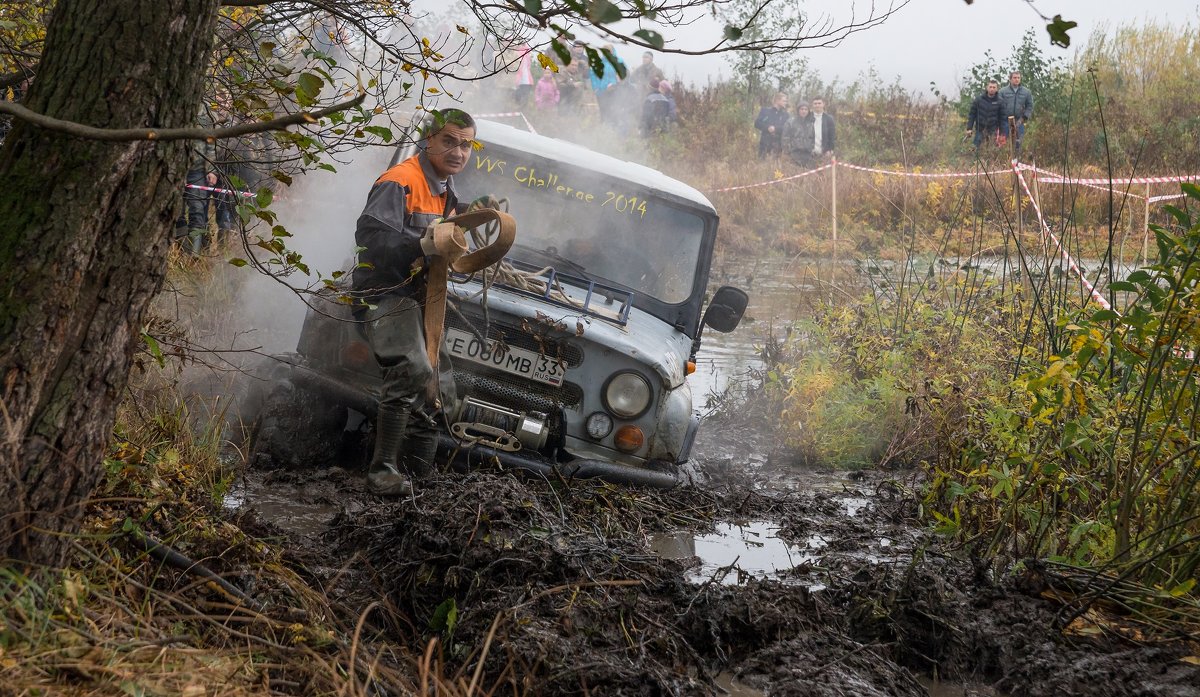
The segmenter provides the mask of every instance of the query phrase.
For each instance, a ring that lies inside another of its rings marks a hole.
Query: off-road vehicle
[[[719,216],[699,191],[652,169],[498,123],[479,120],[476,139],[483,145],[455,181],[461,203],[488,196],[498,200],[517,220],[517,238],[499,272],[451,278],[445,336],[457,392],[445,404],[441,455],[469,463],[482,460],[569,477],[597,476],[615,481],[664,486],[675,484],[677,467],[687,460],[699,422],[687,377],[693,370],[704,326],[731,332],[742,318],[748,296],[737,288],[723,287],[704,305]],[[297,465],[330,454],[343,433],[373,421],[381,372],[348,306],[330,301],[308,311],[296,354],[279,357],[269,375],[272,384],[251,448],[252,458]],[[397,150],[394,163],[416,152],[411,147]]]

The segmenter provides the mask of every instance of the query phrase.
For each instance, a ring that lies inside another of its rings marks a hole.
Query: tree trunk
[[[99,143],[50,132],[16,121],[0,153],[0,389],[0,558],[54,566],[63,563],[69,533],[79,529],[84,503],[102,477],[102,461],[149,301],[163,284],[169,241],[188,164],[189,143]],[[176,127],[195,123],[217,14],[218,0],[59,0],[49,24],[41,66],[24,105],[49,116],[99,127]]]

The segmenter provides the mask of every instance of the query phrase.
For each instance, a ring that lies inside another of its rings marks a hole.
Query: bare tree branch
[[[170,141],[179,140],[215,140],[282,129],[288,126],[315,123],[321,118],[357,106],[367,97],[363,90],[355,98],[312,112],[301,112],[263,122],[251,123],[221,129],[183,128],[155,129],[149,128],[113,129],[100,128],[58,119],[37,113],[17,103],[0,102],[0,113],[6,113],[41,128],[87,139],[110,142],[122,142],[140,140]]]

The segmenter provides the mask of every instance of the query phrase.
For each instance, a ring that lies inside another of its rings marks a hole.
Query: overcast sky
[[[880,26],[849,36],[838,47],[806,50],[810,66],[828,79],[838,76],[847,83],[873,63],[883,80],[899,75],[904,86],[910,90],[928,93],[929,82],[934,81],[942,91],[956,87],[958,78],[989,49],[1002,60],[1027,29],[1033,27],[1046,50],[1070,59],[1096,29],[1106,26],[1111,30],[1121,25],[1154,19],[1198,25],[1200,0],[1035,0],[1034,5],[1042,14],[1052,17],[1057,13],[1080,24],[1070,32],[1072,47],[1067,49],[1051,46],[1044,27],[1046,23],[1025,0],[977,0],[970,6],[962,0],[914,0]],[[691,57],[664,55],[658,59],[669,75],[679,72],[686,82],[704,83],[708,76],[728,72],[723,58],[712,56]],[[710,41],[721,32],[721,23],[704,19],[679,35],[680,46],[698,46],[701,38]],[[823,8],[834,19],[849,17],[850,0],[798,0],[796,5],[815,15]],[[641,59],[639,49],[628,47],[617,49],[631,66]],[[860,16],[870,7],[869,0],[853,1]],[[886,4],[887,0],[876,0],[877,4]]]

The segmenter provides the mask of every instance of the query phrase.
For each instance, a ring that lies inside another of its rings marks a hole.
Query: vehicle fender
[[[656,425],[647,454],[647,458],[676,462],[686,458],[686,451],[690,446],[689,436],[694,438],[692,390],[689,383],[683,382],[678,386],[663,393],[656,419]]]

